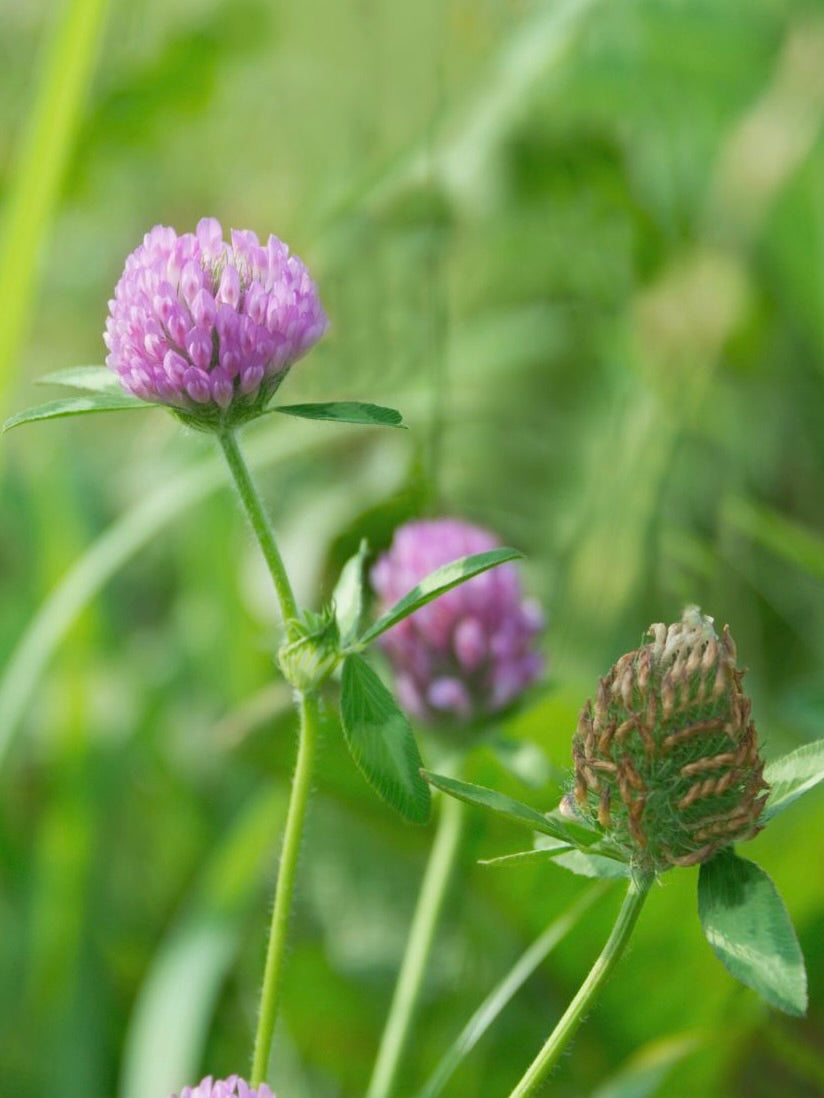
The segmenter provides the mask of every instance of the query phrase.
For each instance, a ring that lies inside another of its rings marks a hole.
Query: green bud
[[[741,688],[743,673],[736,668],[736,648],[727,626],[718,637],[711,618],[703,616],[697,607],[689,607],[674,625],[655,624],[648,630],[651,642],[623,656],[600,682],[594,705],[588,700],[582,711],[573,744],[575,768],[575,801],[580,812],[620,848],[640,871],[659,873],[673,866],[690,866],[706,861],[725,845],[755,836],[767,791],[755,728],[750,718],[751,704]]]
[[[290,622],[287,631],[287,638],[278,651],[278,664],[286,680],[297,690],[303,693],[316,689],[332,674],[341,658],[338,627],[331,609],[318,614],[305,611],[301,620]]]

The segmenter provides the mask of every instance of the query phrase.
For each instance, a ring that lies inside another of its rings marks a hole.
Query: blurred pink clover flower
[[[488,717],[513,703],[541,674],[545,663],[534,643],[545,622],[537,602],[523,598],[516,565],[507,563],[481,574],[443,594],[386,632],[379,641],[394,670],[397,695],[403,707],[421,723],[433,725],[454,722],[465,724]],[[371,572],[371,583],[379,598],[380,612],[389,608],[431,571],[457,558],[494,549],[501,543],[490,531],[460,520],[447,518],[410,522],[396,529],[390,549],[379,557]]]

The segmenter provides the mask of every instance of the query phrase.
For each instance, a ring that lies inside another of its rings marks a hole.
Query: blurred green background
[[[768,758],[823,734],[824,698],[824,14],[815,0],[336,0],[164,0],[45,2],[0,2],[0,391],[5,415],[45,397],[31,382],[55,368],[102,361],[105,306],[126,255],[157,221],[188,231],[203,214],[285,238],[311,266],[332,321],[329,337],[288,379],[288,400],[362,398],[400,407],[413,429],[405,434],[286,422],[255,425],[245,436],[302,600],[317,608],[362,532],[379,548],[410,514],[453,512],[493,527],[527,553],[523,579],[547,609],[550,680],[500,732],[541,746],[553,765],[522,787],[485,746],[473,753],[469,775],[548,809],[560,795],[578,708],[609,665],[654,620],[674,620],[688,601],[732,626]],[[158,1098],[205,1073],[243,1071],[248,1063],[276,847],[295,744],[288,696],[271,662],[278,627],[267,579],[208,443],[153,410],[33,425],[3,438],[0,454],[0,1077],[14,1098]],[[812,1097],[824,1095],[824,799],[817,793],[741,850],[772,873],[796,922],[809,966],[812,1008],[806,1021],[774,1015],[728,977],[703,941],[694,911],[695,869],[669,873],[647,903],[632,950],[553,1079],[557,1096]],[[303,857],[273,1074],[280,1098],[359,1098],[365,1089],[432,831],[407,827],[376,800],[355,771],[329,716]],[[483,868],[476,860],[524,847],[515,829],[474,812],[398,1098],[411,1098],[483,995],[586,883],[553,867]],[[453,1098],[498,1098],[514,1085],[603,943],[621,886],[590,911],[465,1062],[444,1093]],[[637,1052],[651,1058],[646,1089],[599,1089]],[[657,1087],[655,1060],[686,1034],[695,1043]]]

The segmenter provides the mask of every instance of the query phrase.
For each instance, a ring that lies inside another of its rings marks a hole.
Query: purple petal
[[[472,699],[466,686],[459,680],[455,678],[440,678],[433,681],[429,687],[426,695],[428,703],[436,710],[451,712],[463,719],[468,718],[472,711]]]

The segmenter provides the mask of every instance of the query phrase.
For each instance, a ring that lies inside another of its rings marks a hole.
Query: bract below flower
[[[106,362],[129,393],[147,401],[169,405],[190,423],[209,428],[236,423],[260,413],[292,364],[314,345],[326,329],[327,320],[305,265],[274,235],[262,246],[254,232],[233,230],[227,243],[219,221],[204,217],[194,232],[177,235],[173,228],[157,225],[146,235],[142,244],[128,257],[110,305],[104,338],[109,351]]]
[[[468,723],[496,713],[514,701],[542,672],[544,660],[533,644],[543,625],[543,616],[535,601],[523,599],[516,565],[507,563],[479,575],[438,597],[389,630],[380,641],[395,671],[398,699],[411,714],[424,724]],[[396,530],[390,550],[380,557],[371,571],[371,582],[385,611],[433,570],[459,557],[488,551],[500,545],[498,538],[487,530],[457,519],[410,522]]]
[[[234,1075],[226,1079],[215,1080],[210,1076],[206,1077],[195,1087],[184,1087],[179,1096],[173,1095],[169,1098],[276,1098],[270,1088],[264,1083],[260,1084],[257,1088],[253,1088],[240,1077]]]

